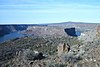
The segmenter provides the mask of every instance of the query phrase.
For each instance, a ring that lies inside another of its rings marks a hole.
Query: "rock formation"
[[[65,44],[60,43],[57,47],[58,52],[58,56],[60,56],[64,53],[67,53],[69,51],[70,47],[64,43]]]
[[[97,29],[97,34],[96,35],[97,37],[100,36],[100,26],[98,26]]]

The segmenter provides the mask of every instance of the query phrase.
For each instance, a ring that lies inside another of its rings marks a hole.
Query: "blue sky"
[[[54,23],[65,22],[69,21],[78,22],[82,22],[99,23],[100,21],[100,0],[0,0],[0,24],[37,24],[50,23]]]

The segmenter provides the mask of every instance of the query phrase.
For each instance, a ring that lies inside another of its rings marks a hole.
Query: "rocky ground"
[[[0,62],[1,60],[0,65],[2,67],[6,67],[6,66],[10,67],[10,66],[14,67],[12,66],[17,67],[17,66],[21,67],[25,67],[26,64],[26,67],[28,67],[31,65],[27,66],[29,63],[34,66],[34,64],[41,65],[43,65],[44,62],[45,65],[41,67],[43,67],[49,65],[49,66],[53,63],[54,63],[53,66],[56,64],[57,65],[59,65],[59,63],[62,64],[62,62],[60,61],[56,61],[61,59],[60,58],[60,57],[57,56],[57,46],[59,43],[63,43],[72,44],[69,46],[75,45],[73,44],[77,44],[81,43],[77,40],[76,39],[78,38],[72,38],[68,37],[70,38],[66,37],[68,38],[64,37],[49,37],[43,38],[45,37],[37,37],[33,36],[29,37],[25,37],[18,39],[19,38],[15,39],[11,40],[12,41],[5,42],[1,44],[0,45]],[[44,57],[43,59],[39,59],[40,57],[38,58],[36,54],[37,59],[35,61],[34,58],[35,60],[34,55],[35,55],[34,51],[39,51],[37,52],[44,54],[41,56],[45,56]],[[42,63],[39,63],[40,62]]]
[[[98,39],[92,42],[88,42],[86,44],[86,42],[84,43],[78,40],[77,37],[51,37],[47,36],[49,37],[31,36],[31,37],[26,36],[26,37],[19,38],[11,40],[12,41],[5,42],[1,44],[0,45],[0,67],[99,67],[100,61],[99,57],[100,55],[99,48],[100,50],[100,40]],[[59,43],[64,43],[69,45],[70,46],[70,50],[68,52],[62,53],[61,57],[60,55],[59,57],[58,54],[57,47]]]

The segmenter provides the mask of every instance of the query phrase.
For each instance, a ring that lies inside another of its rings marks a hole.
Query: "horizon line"
[[[33,24],[35,23],[27,23],[29,24],[25,23],[19,23],[21,24],[17,23],[9,23],[7,24],[3,23],[5,24],[0,23],[0,25],[43,25],[56,24],[60,24],[69,23],[73,23],[78,24],[76,23],[87,24],[100,24],[100,23],[87,22],[79,22],[67,21],[68,22],[64,22],[52,23],[39,23],[41,24],[37,23]]]

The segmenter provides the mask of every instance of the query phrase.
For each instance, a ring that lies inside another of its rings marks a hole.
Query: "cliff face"
[[[6,26],[0,26],[0,36],[2,36],[11,32],[11,30],[10,29],[12,28],[9,28]]]
[[[81,32],[80,31],[76,31],[75,28],[66,28],[64,29],[67,34],[71,36],[80,36]]]
[[[0,25],[0,36],[2,36],[6,34],[8,34],[12,32],[23,31],[21,30],[26,30],[28,26],[26,25]]]
[[[47,35],[58,35],[56,36],[60,35],[64,36],[67,34],[65,33],[72,35],[70,36],[75,36],[80,35],[80,32],[75,32],[75,29],[73,28],[76,28],[80,30],[81,31],[86,31],[91,29],[95,29],[93,28],[97,27],[98,24],[90,24],[82,23],[78,23],[74,22],[76,23],[72,22],[70,23],[66,22],[66,23],[51,24],[39,24],[41,25],[37,24],[32,24],[24,25],[26,24],[22,25],[0,25],[0,36],[2,36],[9,33],[14,32],[25,30],[27,30],[23,33],[29,34],[40,35],[40,36]],[[67,28],[72,28],[68,30]]]
[[[29,26],[25,32],[23,33],[27,34],[31,34],[39,36],[49,36],[47,35],[54,36],[66,36],[66,34],[64,30],[65,29],[60,27],[56,27],[42,26]]]

